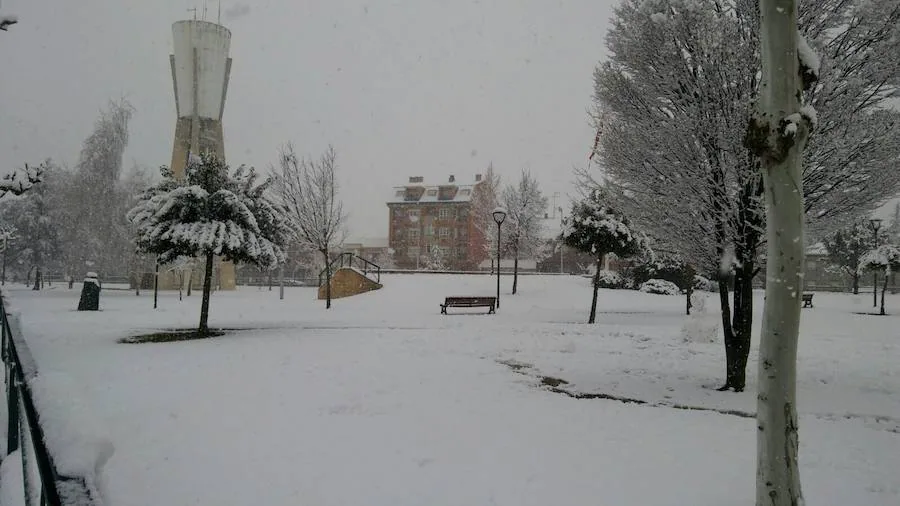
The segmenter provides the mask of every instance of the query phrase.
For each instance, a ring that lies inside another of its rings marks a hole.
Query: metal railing
[[[86,477],[61,475],[58,471],[48,447],[29,383],[37,376],[37,369],[31,353],[23,339],[17,317],[9,315],[6,311],[5,302],[0,295],[0,326],[2,330],[2,359],[5,366],[5,386],[8,416],[6,458],[15,451],[19,451],[22,464],[24,498],[26,506],[98,506],[102,503],[96,493],[91,493],[96,487],[90,487]]]
[[[370,273],[374,274],[376,283],[380,283],[381,267],[376,264],[350,252],[345,252],[340,254],[331,261],[329,268],[332,274],[338,268],[347,267],[356,268],[363,272],[368,278]],[[319,287],[325,282],[326,272],[324,268],[319,274]]]

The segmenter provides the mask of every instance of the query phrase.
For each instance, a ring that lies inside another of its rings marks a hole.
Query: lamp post
[[[497,225],[497,241],[496,245],[497,253],[497,265],[496,270],[497,276],[496,303],[498,309],[500,305],[500,260],[501,238],[501,226],[507,215],[507,213],[505,209],[501,207],[497,207],[492,212],[493,219]]]
[[[564,266],[563,262],[564,252],[564,245],[561,240],[559,243],[560,255],[560,274],[564,274]],[[563,211],[562,207],[557,207],[560,214],[561,237],[564,230],[564,222]]]
[[[878,248],[878,232],[880,228],[882,223],[881,219],[874,218],[869,220],[870,226],[873,232],[873,240],[874,248]],[[873,273],[873,308],[878,306],[877,290],[878,286],[877,281],[877,269]]]

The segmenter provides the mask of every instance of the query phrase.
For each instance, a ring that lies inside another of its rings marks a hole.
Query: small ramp
[[[352,296],[382,288],[380,281],[380,267],[366,260],[351,253],[344,253],[333,261],[331,267],[332,272],[331,279],[331,298],[334,299]],[[324,300],[326,296],[325,272],[320,274],[320,280],[317,299]]]

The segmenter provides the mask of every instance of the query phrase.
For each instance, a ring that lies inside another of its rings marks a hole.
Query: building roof
[[[426,184],[419,178],[410,178],[416,180],[405,185],[393,187],[387,199],[387,204],[411,204],[455,202],[471,202],[477,183],[467,184],[458,184],[453,181],[437,184]]]

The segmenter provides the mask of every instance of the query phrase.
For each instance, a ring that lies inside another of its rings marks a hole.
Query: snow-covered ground
[[[446,295],[492,295],[495,279],[487,276],[385,275],[383,290],[340,300],[327,312],[309,288],[289,288],[282,302],[275,290],[248,288],[213,295],[210,320],[213,327],[250,329],[210,340],[153,344],[118,344],[120,337],[197,324],[200,295],[179,302],[173,293],[162,294],[158,311],[152,310],[152,294],[104,291],[99,312],[75,312],[79,292],[62,286],[39,293],[8,286],[12,305],[21,311],[25,333],[41,372],[41,403],[54,418],[70,413],[66,424],[54,419],[52,432],[62,443],[76,435],[83,440],[64,446],[71,466],[93,461],[92,451],[104,451],[103,438],[116,448],[101,472],[105,498],[111,506],[174,505],[541,505],[745,505],[753,502],[756,422],[741,415],[755,409],[755,348],[748,369],[751,380],[744,394],[713,391],[724,375],[723,345],[684,340],[683,331],[715,325],[717,302],[711,293],[706,315],[694,320],[683,316],[683,298],[624,291],[601,291],[598,325],[586,325],[590,281],[577,277],[530,276],[520,279],[520,295],[509,296],[506,279],[498,315],[440,315],[438,305]],[[856,504],[896,506],[900,501],[900,296],[888,296],[888,318],[855,314],[871,310],[871,295],[816,294],[814,309],[804,309],[798,371],[802,477],[807,503],[819,506]],[[598,393],[645,401],[644,405],[600,399],[576,399],[541,384],[545,377],[565,380],[555,388],[575,394]],[[757,317],[763,294],[757,293]]]

